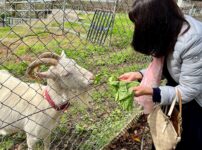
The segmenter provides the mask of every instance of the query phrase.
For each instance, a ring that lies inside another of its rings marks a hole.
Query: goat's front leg
[[[44,150],[49,150],[51,140],[51,136],[49,134],[46,138],[45,137],[43,141],[44,145]]]
[[[28,150],[33,150],[35,145],[38,140],[37,138],[27,133],[26,134],[27,138],[27,142]]]

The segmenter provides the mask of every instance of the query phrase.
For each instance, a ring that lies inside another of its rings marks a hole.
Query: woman
[[[176,94],[175,91],[176,86],[182,95],[183,107],[182,118],[183,120],[182,125],[183,129],[181,142],[177,146],[176,150],[202,150],[202,23],[189,16],[184,16],[174,0],[135,0],[129,15],[130,20],[135,24],[134,34],[132,42],[132,45],[135,50],[141,53],[155,57],[165,57],[164,64],[163,75],[168,81],[166,86],[162,86],[155,88],[140,86],[134,88],[135,96],[152,95],[153,99],[153,102],[157,102],[163,105],[170,105]],[[140,70],[142,71],[126,73],[120,76],[119,79],[125,81],[141,80],[144,75],[144,70]]]

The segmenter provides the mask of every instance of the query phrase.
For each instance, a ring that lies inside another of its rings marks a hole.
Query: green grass
[[[13,147],[14,143],[12,139],[5,139],[5,141],[0,143],[0,150],[9,149],[11,149]]]
[[[25,45],[19,47],[17,51],[14,53],[17,54],[19,56],[21,56],[29,54],[30,55],[37,54],[41,53],[45,51],[45,47],[44,44],[40,43],[32,45],[29,46]]]
[[[5,69],[9,71],[15,75],[16,76],[22,78],[20,77],[24,76],[24,74],[28,65],[28,63],[26,62],[18,62],[8,61],[10,62],[6,62],[3,66],[1,64],[0,69]]]
[[[10,31],[10,28],[8,27],[0,27],[0,38],[2,38],[6,36]]]

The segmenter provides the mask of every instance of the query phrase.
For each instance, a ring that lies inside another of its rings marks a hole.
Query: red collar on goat
[[[69,107],[70,103],[68,102],[65,103],[61,105],[56,105],[54,101],[53,101],[48,93],[47,89],[45,89],[44,93],[44,97],[48,102],[52,108],[53,108],[57,111],[64,111]]]

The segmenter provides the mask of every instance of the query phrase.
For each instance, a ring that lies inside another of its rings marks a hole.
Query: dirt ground
[[[152,145],[152,141],[147,122],[146,117],[145,115],[144,115],[140,117],[139,121],[135,124],[129,129],[128,129],[126,133],[117,140],[114,142],[109,146],[109,150],[151,150]]]

